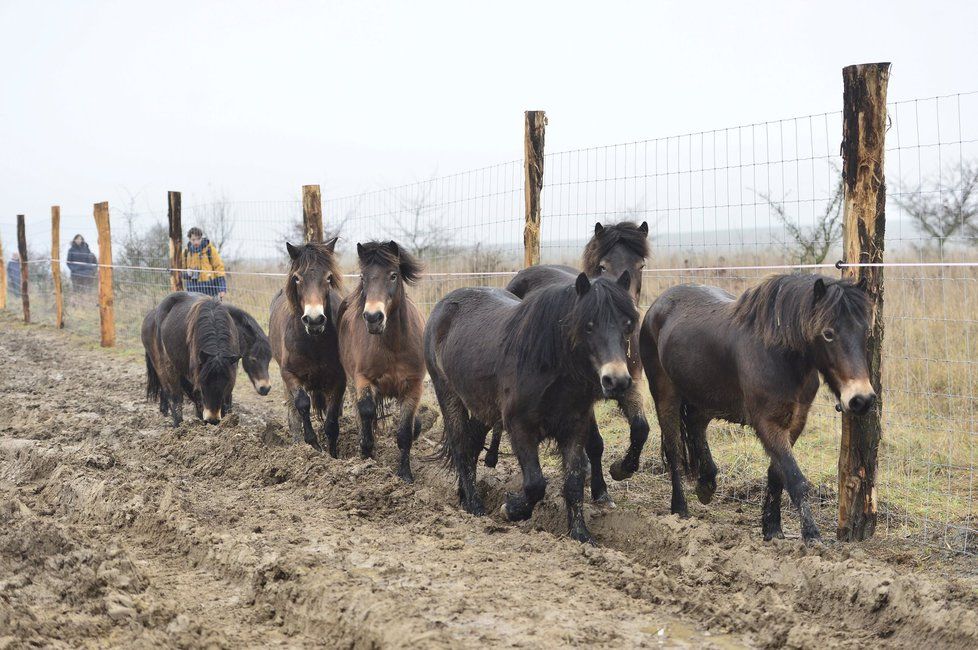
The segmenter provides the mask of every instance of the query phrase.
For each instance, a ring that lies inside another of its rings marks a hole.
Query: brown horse
[[[556,440],[563,459],[565,497],[570,535],[575,540],[594,543],[584,519],[582,504],[586,461],[584,447],[597,398],[619,398],[632,384],[626,361],[628,341],[639,317],[627,289],[631,279],[626,271],[616,283],[604,278],[591,282],[583,272],[572,285],[553,285],[539,289],[522,301],[507,291],[489,288],[455,289],[436,305],[424,330],[425,359],[444,419],[443,458],[458,474],[460,499],[465,510],[480,516],[485,510],[475,486],[476,464],[490,425],[503,422],[523,474],[522,491],[508,494],[501,512],[511,521],[526,520],[545,493],[546,483],[539,462],[539,444],[547,438]]]
[[[291,262],[284,288],[275,295],[270,306],[269,335],[273,354],[278,364],[286,388],[289,426],[297,443],[300,427],[305,441],[318,451],[323,451],[311,421],[311,413],[314,408],[318,417],[324,419],[324,435],[327,440],[330,456],[337,457],[338,424],[347,380],[339,357],[337,315],[340,300],[341,276],[334,255],[336,237],[325,243],[309,243],[300,246],[286,245]]]
[[[358,287],[342,301],[338,315],[341,358],[349,380],[353,382],[361,425],[360,453],[365,459],[372,456],[374,446],[373,431],[377,413],[377,405],[383,398],[396,398],[400,408],[397,442],[400,453],[398,476],[407,483],[414,482],[409,460],[411,447],[419,424],[415,418],[422,392],[425,370],[422,346],[424,320],[418,308],[406,294],[405,285],[414,285],[421,276],[421,265],[394,241],[357,244],[357,251],[361,277]]]
[[[596,222],[593,236],[585,246],[582,257],[583,270],[591,280],[602,277],[615,279],[627,270],[631,276],[630,292],[636,305],[638,305],[642,287],[642,271],[649,256],[648,225],[645,221],[640,226],[626,221],[607,226]],[[624,458],[611,466],[611,476],[617,480],[627,479],[638,469],[640,455],[648,436],[649,429],[638,384],[642,367],[639,353],[638,328],[634,329],[628,350],[628,365],[633,381],[631,386],[618,401],[623,414],[630,426],[630,445]],[[571,267],[559,265],[538,265],[520,271],[507,286],[507,290],[522,299],[538,288],[556,284],[573,284],[579,272]],[[604,444],[595,421],[590,423],[586,448],[591,467],[591,497],[598,502],[612,503],[601,468]],[[496,466],[502,427],[496,424],[484,463],[490,467]]]
[[[240,355],[237,328],[227,308],[216,300],[183,292],[176,292],[168,296],[144,318],[141,332],[147,371],[147,398],[159,400],[161,413],[170,412],[175,427],[182,422],[183,397],[185,393],[193,400],[199,417],[212,424],[219,423],[234,387]]]
[[[664,454],[672,479],[672,513],[688,516],[679,465],[683,465],[690,474],[698,473],[697,493],[702,503],[709,503],[715,490],[717,471],[706,440],[706,427],[713,418],[753,427],[771,460],[762,520],[764,538],[783,537],[780,510],[782,489],[786,489],[800,515],[802,536],[806,543],[819,539],[808,497],[809,486],[792,453],[792,447],[803,430],[822,375],[843,410],[862,415],[874,406],[877,397],[869,379],[866,349],[870,306],[863,286],[816,275],[790,274],[771,277],[736,299],[718,288],[695,285],[676,286],[659,296],[645,316],[641,330],[641,356],[658,415]]]

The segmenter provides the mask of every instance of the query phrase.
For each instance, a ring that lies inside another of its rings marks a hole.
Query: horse
[[[630,291],[637,306],[642,288],[642,272],[649,254],[647,221],[639,225],[626,221],[607,226],[596,222],[593,236],[585,246],[582,257],[583,270],[591,280],[601,277],[618,278],[624,271],[629,271],[631,279]],[[635,328],[628,350],[628,364],[633,383],[618,402],[623,415],[630,425],[630,445],[623,459],[613,464],[610,469],[613,479],[622,480],[631,477],[638,468],[640,455],[649,434],[649,429],[638,384],[641,373],[641,361],[639,356],[638,328]],[[511,280],[506,289],[518,297],[523,298],[536,289],[555,284],[573,284],[579,271],[564,265],[538,265],[522,270]],[[602,471],[603,441],[595,421],[590,423],[586,449],[591,467],[591,488],[593,501],[600,503],[612,503]],[[493,467],[497,464],[502,428],[498,423],[494,428],[490,444],[484,460],[486,466]]]
[[[198,417],[211,424],[219,424],[234,387],[240,355],[237,329],[227,307],[216,300],[176,291],[163,299],[158,306],[147,314],[142,325],[141,336],[144,347],[147,376],[147,398],[159,401],[161,414],[170,413],[175,427],[182,422],[183,394],[190,396],[195,405]]]
[[[413,285],[421,278],[421,264],[394,241],[357,243],[360,282],[355,290],[342,301],[338,312],[340,356],[349,381],[353,383],[361,427],[360,453],[363,458],[372,457],[374,445],[373,430],[376,419],[378,402],[386,398],[396,398],[400,408],[397,443],[400,453],[398,476],[407,483],[414,482],[409,459],[413,441],[420,429],[416,416],[422,394],[425,371],[422,339],[424,320],[420,311],[405,291],[405,285]]]
[[[526,520],[545,493],[546,482],[539,463],[539,446],[544,438],[555,439],[562,455],[564,474],[563,495],[566,501],[569,533],[575,541],[595,543],[585,523],[582,505],[586,466],[584,447],[596,400],[621,398],[633,382],[627,366],[627,345],[639,316],[629,292],[630,274],[625,271],[617,281],[601,278],[593,282],[582,272],[573,285],[552,285],[538,289],[522,301],[507,290],[488,288],[466,288],[453,291],[437,303],[424,330],[425,361],[445,423],[440,458],[457,473],[459,497],[464,511],[481,516],[486,511],[475,487],[476,467],[489,427],[499,421],[505,426],[523,475],[522,491],[507,494],[501,513],[510,521]]]
[[[242,355],[242,366],[257,393],[262,396],[268,395],[271,387],[268,370],[272,355],[269,339],[257,321],[252,316],[242,309],[230,305],[226,305],[238,331],[239,344]],[[230,393],[224,409],[227,414],[233,408]]]
[[[838,400],[838,409],[860,415],[875,407],[876,393],[870,382],[866,351],[869,322],[869,301],[864,285],[818,275],[790,274],[769,277],[737,298],[718,288],[698,285],[682,285],[670,288],[657,298],[643,319],[640,335],[640,352],[661,428],[662,447],[672,484],[671,513],[688,516],[679,465],[692,477],[698,474],[697,495],[702,503],[709,503],[716,488],[716,469],[705,436],[709,421],[719,419],[753,428],[770,459],[762,518],[763,539],[783,538],[780,507],[783,488],[800,514],[802,539],[811,544],[821,537],[809,506],[809,485],[791,451],[803,429],[822,376]]]
[[[290,264],[284,288],[277,292],[270,305],[269,334],[273,355],[278,364],[287,393],[288,420],[295,442],[299,442],[298,430],[301,425],[302,439],[318,451],[323,451],[311,421],[312,409],[324,422],[323,433],[328,443],[329,454],[336,459],[338,454],[339,421],[346,384],[346,376],[340,360],[336,323],[342,285],[341,275],[334,254],[337,237],[322,243],[313,242],[298,246],[286,243]]]

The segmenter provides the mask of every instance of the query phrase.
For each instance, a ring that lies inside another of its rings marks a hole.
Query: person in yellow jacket
[[[202,293],[223,299],[227,292],[227,288],[224,265],[217,249],[208,239],[204,237],[201,229],[193,226],[188,232],[188,244],[184,250],[184,256],[186,287],[187,291]]]

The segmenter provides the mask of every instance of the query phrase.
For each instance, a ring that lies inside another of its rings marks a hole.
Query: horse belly
[[[743,424],[745,416],[743,410],[743,397],[736,364],[732,356],[721,346],[691,332],[692,336],[688,338],[677,333],[661,338],[663,342],[659,349],[662,366],[684,402],[692,405],[712,417]]]

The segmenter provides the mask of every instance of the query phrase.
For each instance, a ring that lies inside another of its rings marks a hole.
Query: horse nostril
[[[364,312],[363,315],[364,318],[367,323],[375,324],[381,322],[384,318],[383,312],[378,311],[376,312]]]
[[[261,386],[258,391],[260,395],[264,396],[268,394],[270,391],[270,387],[268,386]]]
[[[849,405],[850,411],[860,415],[867,413],[875,404],[876,396],[871,394],[866,396],[857,395],[850,400]]]
[[[325,321],[325,314],[320,314],[316,316],[303,315],[301,319],[304,324],[314,326],[322,325]]]
[[[631,378],[628,376],[620,377],[612,375],[603,375],[601,378],[602,389],[608,392],[613,392],[626,390],[631,385]]]

